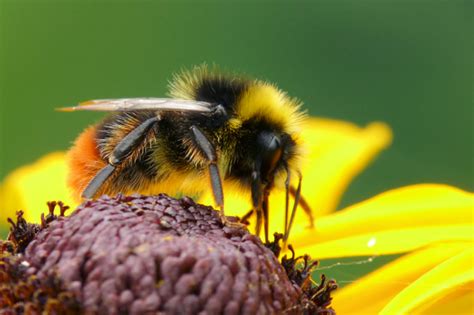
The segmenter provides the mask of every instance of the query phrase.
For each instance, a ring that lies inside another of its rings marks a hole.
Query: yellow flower
[[[472,314],[474,299],[474,221],[474,195],[445,185],[426,184],[406,187],[387,192],[338,212],[318,219],[315,231],[304,231],[298,225],[291,241],[301,253],[309,253],[317,259],[362,256],[372,256],[407,253],[407,254],[334,293],[333,307],[341,314],[408,313],[444,314]]]
[[[39,222],[40,214],[44,212],[47,214],[46,201],[56,200],[60,200],[74,208],[76,205],[71,197],[66,184],[67,167],[64,152],[53,152],[41,158],[33,164],[24,166],[15,170],[6,177],[0,187],[0,227],[5,227],[7,218],[14,217],[17,210],[25,210],[25,219],[30,222]]]
[[[397,254],[404,255],[337,291],[334,296],[333,307],[340,314],[446,313],[473,314],[474,289],[474,235],[474,195],[449,186],[432,184],[415,185],[389,191],[337,212],[333,212],[349,182],[391,141],[391,130],[383,123],[374,123],[362,128],[349,123],[326,119],[309,119],[301,138],[306,142],[306,158],[303,162],[303,194],[314,211],[316,219],[316,228],[307,229],[308,219],[301,210],[297,215],[289,242],[301,253],[307,253],[316,259],[320,259]],[[45,157],[33,165],[18,169],[6,178],[0,189],[0,225],[18,209],[26,210],[27,219],[38,221],[39,213],[45,210],[44,201],[61,199],[72,204],[64,186],[65,170],[64,153],[55,153]],[[284,193],[272,192],[270,222],[272,231],[281,231],[283,227],[283,215]],[[240,215],[251,207],[246,198],[226,193],[226,214]],[[212,204],[209,194],[202,197],[201,202]]]

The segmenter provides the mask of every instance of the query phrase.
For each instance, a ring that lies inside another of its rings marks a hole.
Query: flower
[[[223,225],[217,212],[211,208],[196,204],[189,198],[177,200],[164,195],[150,196],[119,196],[112,198],[105,196],[82,204],[68,217],[63,216],[67,208],[61,203],[59,216],[54,213],[55,203],[49,203],[50,211],[40,225],[26,223],[20,211],[15,222],[11,221],[10,242],[1,242],[0,262],[0,310],[21,313],[26,310],[46,313],[129,314],[153,314],[163,312],[167,314],[197,314],[203,312],[210,314],[274,314],[278,313],[331,315],[330,292],[336,288],[335,282],[323,282],[317,286],[312,285],[310,280],[313,264],[307,264],[302,268],[295,267],[295,259],[284,257],[281,265],[276,258],[279,249],[276,243],[265,245],[242,226],[231,227]],[[43,292],[39,299],[35,291]]]
[[[333,306],[339,312],[346,314],[357,312],[368,314],[377,313],[389,314],[396,313],[444,313],[472,313],[473,299],[474,272],[472,263],[474,258],[474,194],[444,185],[426,184],[405,187],[389,191],[335,213],[317,219],[316,231],[309,231],[297,225],[291,241],[299,250],[319,259],[361,256],[375,256],[393,254],[406,254],[338,291],[334,295]]]
[[[474,236],[474,201],[473,194],[449,186],[433,184],[414,185],[389,191],[337,212],[333,212],[342,194],[351,180],[391,141],[390,129],[382,123],[373,123],[362,129],[349,123],[325,119],[310,119],[302,135],[307,147],[306,159],[303,163],[303,194],[314,211],[316,219],[315,229],[307,229],[308,219],[302,211],[298,212],[289,242],[294,245],[298,253],[307,253],[318,259],[398,254],[402,256],[345,287],[335,292],[333,303],[335,310],[344,314],[357,313],[438,312],[443,310],[470,313],[472,309],[474,274],[472,265]],[[41,204],[29,201],[29,196],[44,191],[44,187],[27,188],[24,183],[31,175],[39,184],[49,183],[55,174],[60,176],[54,179],[55,183],[63,183],[64,173],[53,165],[63,163],[63,156],[59,153],[41,161],[29,171],[20,169],[8,177],[0,189],[0,208],[11,211],[19,209],[40,211]],[[278,205],[284,205],[284,193],[274,191],[271,197],[270,227],[272,231],[281,231],[283,227],[283,215]],[[240,215],[251,207],[244,198],[226,192],[226,214]],[[200,202],[208,205],[212,199],[207,194]],[[55,194],[52,199],[64,198],[62,194]],[[29,217],[37,217],[37,213],[29,212]],[[20,198],[12,200],[12,196],[27,196]],[[44,172],[45,166],[53,168]]]

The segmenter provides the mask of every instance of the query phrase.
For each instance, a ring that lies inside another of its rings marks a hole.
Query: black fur
[[[246,89],[248,85],[248,83],[241,79],[234,79],[218,77],[214,77],[212,78],[204,78],[201,82],[200,86],[197,87],[195,95],[197,100],[209,102],[215,104],[220,104],[230,113],[232,113],[238,99]]]

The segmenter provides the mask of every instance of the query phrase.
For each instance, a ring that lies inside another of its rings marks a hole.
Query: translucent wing
[[[207,102],[189,100],[162,98],[125,98],[121,99],[106,99],[92,100],[80,103],[78,106],[59,108],[58,111],[137,111],[141,110],[172,111],[187,111],[210,112],[213,105]]]

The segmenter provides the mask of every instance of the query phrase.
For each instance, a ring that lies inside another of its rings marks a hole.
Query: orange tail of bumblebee
[[[81,198],[81,194],[92,178],[96,175],[98,171],[107,164],[100,158],[100,156],[95,139],[96,130],[96,126],[91,126],[81,133],[68,153],[67,157],[69,169],[68,179],[67,180],[68,186],[72,189],[74,198],[79,201]]]

